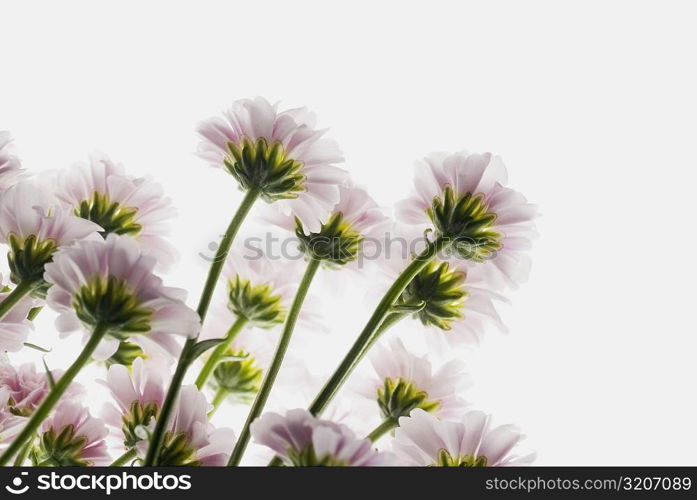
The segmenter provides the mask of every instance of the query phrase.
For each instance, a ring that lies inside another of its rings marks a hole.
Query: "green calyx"
[[[396,303],[397,306],[407,306],[413,304],[421,304],[419,310],[413,313],[414,317],[419,319],[423,325],[428,326],[432,325],[444,330],[450,330],[453,322],[463,318],[462,312],[467,293],[463,286],[467,274],[458,270],[451,270],[447,262],[440,263],[433,261],[425,266],[421,271],[408,285]]]
[[[150,422],[156,418],[160,409],[157,404],[153,402],[149,403],[143,403],[138,401],[134,401],[131,406],[128,412],[123,414],[122,419],[122,425],[121,429],[124,436],[124,444],[127,450],[133,448],[136,444],[142,440],[137,431],[138,427],[147,427]]]
[[[363,236],[345,221],[342,213],[334,213],[322,227],[318,233],[305,233],[301,222],[296,218],[296,235],[300,241],[300,248],[308,257],[322,261],[329,267],[339,267],[357,259],[363,239]]]
[[[100,233],[105,239],[108,234],[128,235],[135,236],[142,230],[142,226],[136,222],[137,209],[123,206],[115,202],[111,202],[106,194],[95,192],[91,199],[83,200],[74,210],[75,215],[79,217],[94,222],[104,229]]]
[[[76,436],[73,425],[68,425],[58,433],[52,428],[45,432],[41,435],[38,449],[35,449],[32,454],[32,461],[34,465],[45,466],[90,466],[91,462],[82,458],[81,453],[87,443],[87,438],[83,436]]]
[[[43,279],[45,265],[52,261],[54,253],[58,250],[58,244],[53,240],[39,240],[34,234],[23,239],[14,234],[10,234],[8,240],[9,247],[8,260],[10,271],[10,278],[14,284],[25,283],[31,283],[33,287],[32,294],[44,298],[49,285]]]
[[[488,212],[488,207],[483,195],[467,193],[462,195],[456,195],[451,187],[447,186],[444,191],[442,197],[436,197],[426,212],[433,223],[438,234],[451,240],[453,250],[463,258],[477,262],[483,262],[494,257],[497,251],[501,249],[501,235],[493,229],[497,218],[496,214]]]
[[[300,192],[305,191],[304,185],[305,177],[302,171],[302,164],[287,156],[281,143],[276,141],[270,144],[263,138],[258,139],[254,142],[244,137],[240,145],[228,141],[228,148],[230,155],[224,159],[224,163],[229,173],[236,179],[243,190],[257,190],[261,198],[270,203],[280,199],[296,198]]]
[[[486,457],[482,456],[464,455],[466,456],[452,456],[449,452],[442,448],[439,452],[437,461],[431,466],[442,467],[487,467],[487,461]]]
[[[124,341],[126,333],[144,333],[150,330],[150,319],[153,312],[148,308],[142,307],[140,299],[130,290],[124,280],[110,276],[105,278],[99,277],[82,287],[73,299],[73,306],[79,319],[86,325],[93,329],[98,325],[108,328],[110,334]]]
[[[138,345],[127,341],[121,341],[115,353],[105,361],[107,367],[114,365],[123,365],[130,368],[137,357],[145,359],[148,357]]]
[[[228,309],[238,317],[245,318],[250,325],[265,328],[270,328],[285,321],[286,310],[283,306],[281,296],[274,293],[269,284],[255,285],[237,275],[228,282]]]
[[[255,394],[259,391],[263,377],[263,371],[258,365],[255,359],[246,352],[241,350],[229,350],[225,355],[237,358],[245,358],[228,361],[220,361],[214,370],[212,383],[217,388],[221,387],[230,395],[242,401],[247,401]]]
[[[33,412],[33,408],[21,408],[15,405],[18,403],[10,396],[6,404],[6,407],[12,415],[26,417],[30,416]]]
[[[386,418],[397,419],[404,416],[408,416],[414,409],[419,408],[429,412],[435,411],[441,406],[438,401],[429,400],[428,394],[417,387],[411,382],[400,378],[395,379],[387,378],[384,382],[383,386],[377,389],[377,401],[383,417]]]
[[[328,455],[321,457],[317,456],[312,445],[301,450],[297,450],[292,448],[288,449],[287,454],[288,458],[293,466],[304,467],[310,466],[327,467],[341,467],[349,465],[344,461],[340,461],[335,457]]]
[[[158,466],[200,466],[201,463],[196,456],[195,450],[190,445],[188,436],[184,433],[173,434],[171,431],[167,431],[164,437],[163,444],[159,454],[159,457],[157,462]]]

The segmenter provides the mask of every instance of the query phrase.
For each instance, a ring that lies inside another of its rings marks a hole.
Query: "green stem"
[[[374,311],[363,330],[336,370],[316,397],[309,410],[313,415],[319,415],[326,408],[340,388],[368,350],[377,339],[382,332],[380,328],[390,313],[393,306],[404,290],[417,274],[436,256],[438,252],[446,248],[450,243],[444,238],[437,238],[409,263],[383,297]]]
[[[0,457],[0,465],[6,465],[9,461],[21,448],[24,444],[34,436],[41,423],[45,420],[47,416],[82,368],[90,359],[93,353],[101,341],[108,332],[108,327],[101,325],[97,325],[94,329],[86,344],[81,352],[76,359],[55,384],[42,402],[32,415],[21,432],[17,436]]]
[[[389,432],[398,426],[398,420],[392,417],[388,417],[369,434],[366,438],[370,440],[371,442],[375,442],[385,434]]]
[[[240,316],[232,325],[226,334],[224,341],[217,345],[204,365],[196,380],[195,384],[199,390],[203,388],[207,380],[217,365],[219,361],[236,337],[246,324],[248,320],[244,317]]]
[[[221,403],[225,400],[229,392],[226,388],[220,386],[216,392],[213,399],[211,404],[213,406],[212,410],[208,414],[208,418],[212,417],[219,407]]]
[[[124,453],[116,459],[110,464],[111,467],[122,466],[131,462],[136,458],[137,454],[135,449],[131,448]]]
[[[16,466],[22,466],[26,459],[32,446],[33,437],[32,439],[28,440],[26,444],[24,445],[15,458],[13,465]]]
[[[203,325],[214,291],[233,241],[240,227],[259,195],[258,190],[252,189],[247,192],[231,221],[221,242],[210,268],[199,302],[197,310],[202,324]],[[150,443],[144,464],[146,466],[154,466],[161,446],[164,439],[165,432],[185,375],[189,367],[194,360],[191,355],[192,350],[197,342],[197,338],[186,340],[183,348],[153,432],[151,436]]]
[[[0,304],[0,320],[2,320],[13,308],[20,300],[33,291],[34,285],[26,281],[22,281],[14,288]]]
[[[299,286],[285,322],[284,328],[271,364],[268,369],[259,392],[256,397],[249,414],[228,462],[228,466],[237,466],[240,462],[250,439],[250,425],[262,412],[281,366],[290,341],[299,314],[311,283],[319,267],[321,261],[313,258],[309,261],[301,282]]]

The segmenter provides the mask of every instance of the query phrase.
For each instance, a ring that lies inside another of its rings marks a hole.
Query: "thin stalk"
[[[16,466],[22,466],[26,459],[32,446],[32,439],[29,439],[19,452],[15,458],[13,465]]]
[[[0,320],[2,320],[13,308],[20,300],[33,291],[34,285],[25,281],[22,281],[14,288],[0,304]]]
[[[249,414],[228,462],[228,466],[237,466],[240,462],[250,439],[250,424],[262,413],[281,366],[293,333],[294,327],[311,283],[320,265],[320,260],[310,259],[301,282],[299,286],[285,322],[284,328],[271,364],[268,369],[259,392],[256,397]]]
[[[379,425],[371,432],[365,437],[372,442],[376,442],[380,438],[387,433],[391,431],[398,426],[398,420],[393,417],[388,417]]]
[[[313,415],[319,415],[326,408],[345,381],[352,372],[368,350],[379,336],[375,332],[382,333],[379,329],[389,315],[394,304],[411,281],[438,253],[449,245],[448,241],[442,238],[438,238],[432,242],[405,268],[385,294],[374,311],[363,330],[336,370],[316,397],[309,410]]]
[[[136,458],[137,454],[136,450],[132,447],[116,459],[110,464],[111,467],[122,466],[131,462]]]
[[[216,392],[213,399],[211,403],[213,407],[208,414],[208,418],[212,417],[215,412],[216,412],[220,405],[225,399],[229,393],[227,389],[221,386],[220,386]]]
[[[248,190],[232,219],[220,244],[210,268],[199,302],[197,312],[203,325],[214,291],[233,241],[240,227],[259,195],[258,190]],[[163,441],[167,426],[186,372],[193,361],[191,353],[197,342],[197,338],[186,340],[180,357],[154,429],[144,464],[146,466],[156,465],[156,459]]]
[[[217,345],[204,365],[196,380],[195,385],[201,390],[217,365],[219,361],[236,337],[246,324],[248,320],[240,315],[232,325],[226,334],[224,341]]]
[[[81,352],[76,359],[55,384],[42,402],[32,415],[21,432],[17,436],[0,457],[0,465],[6,465],[13,456],[20,450],[23,445],[34,436],[40,425],[45,419],[76,376],[82,368],[89,360],[97,347],[109,330],[105,325],[97,325],[94,329],[86,344]]]

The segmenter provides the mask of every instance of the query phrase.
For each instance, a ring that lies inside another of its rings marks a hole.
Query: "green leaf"
[[[44,348],[35,344],[27,342],[24,342],[24,346],[32,349],[40,351],[40,352],[49,353],[53,350],[49,348]]]
[[[44,366],[49,384],[50,389],[53,390],[55,386],[55,381],[51,372],[51,371],[47,365],[45,358],[42,358],[42,362]]]
[[[191,350],[189,357],[190,362],[193,362],[195,360],[208,350],[212,348],[225,341],[225,338],[217,338],[201,341],[196,343]]]

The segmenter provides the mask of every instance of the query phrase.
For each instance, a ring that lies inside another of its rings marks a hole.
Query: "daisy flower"
[[[250,430],[255,441],[270,448],[280,456],[286,465],[299,466],[373,466],[388,465],[388,456],[374,450],[371,442],[366,439],[360,439],[346,426],[314,417],[307,410],[295,409],[287,412],[285,416],[274,413],[267,413],[253,423]]]
[[[12,137],[8,131],[0,131],[0,193],[2,193],[15,184],[26,175],[19,159],[14,154],[12,143]]]
[[[5,402],[7,409],[15,415],[28,416],[32,414],[48,393],[50,389],[50,383],[48,373],[37,371],[33,363],[25,363],[16,368],[4,360],[0,365],[0,389],[8,391],[9,397]],[[72,399],[83,392],[83,387],[76,383],[72,383],[62,398],[68,400]],[[51,375],[55,381],[63,374],[63,370],[52,370]]]
[[[155,256],[159,267],[165,269],[175,260],[176,252],[172,245],[166,241],[165,236],[168,232],[169,222],[176,213],[169,199],[165,197],[161,186],[148,178],[128,176],[123,166],[112,161],[105,154],[97,153],[90,156],[89,163],[78,164],[61,174],[58,185],[57,196],[74,215],[98,224],[102,228],[100,232],[104,238],[109,234],[129,235],[137,239],[146,252]]]
[[[507,425],[492,428],[490,416],[478,411],[472,411],[465,414],[463,419],[457,422],[441,420],[430,413],[416,408],[409,417],[399,418],[399,426],[396,430],[393,448],[398,465],[415,466],[472,467],[526,465],[534,461],[534,454],[521,457],[512,454],[513,450],[524,437],[515,426]]]
[[[91,332],[99,325],[108,329],[107,334],[93,355],[96,360],[105,360],[117,351],[120,342],[129,338],[140,345],[146,352],[167,353],[176,352],[178,346],[174,337],[193,338],[197,335],[200,325],[198,315],[184,303],[185,294],[183,290],[163,286],[162,280],[152,273],[157,260],[152,256],[143,254],[140,247],[132,237],[110,234],[105,240],[81,241],[60,252],[51,263],[46,266],[45,279],[52,285],[47,296],[47,304],[59,314],[56,323],[58,330],[65,334],[81,329]]]
[[[416,407],[443,417],[458,416],[468,404],[460,397],[461,392],[470,385],[470,377],[464,370],[464,364],[454,360],[445,364],[435,372],[428,359],[411,354],[399,339],[392,339],[388,348],[379,343],[370,353],[370,360],[377,377],[364,386],[363,395],[378,402],[383,418],[393,420],[395,425],[399,417],[408,416]]]
[[[91,416],[88,409],[73,401],[63,401],[56,409],[52,416],[43,423],[40,435],[40,443],[36,458],[36,465],[59,466],[99,466],[108,465],[110,461],[105,440],[108,433],[107,429],[102,421]]]
[[[74,242],[97,237],[97,231],[101,230],[97,224],[77,217],[57,208],[53,197],[42,184],[34,181],[23,181],[4,192],[0,204],[0,243],[8,244],[10,248],[8,259],[11,273],[10,278],[16,284],[23,283],[32,288],[34,293],[44,294],[47,286],[43,279],[45,265],[51,261],[57,250],[70,245]]]
[[[261,198],[270,203],[274,203],[284,214],[296,216],[313,231],[318,230],[325,216],[338,199],[338,186],[344,183],[347,173],[333,164],[344,161],[342,155],[335,143],[324,136],[325,131],[315,129],[315,116],[304,108],[286,110],[282,112],[263,98],[237,100],[221,117],[212,118],[199,125],[198,132],[202,138],[198,154],[213,166],[227,170],[238,182],[243,190],[257,189]]]
[[[397,205],[397,218],[403,222],[414,225],[422,230],[435,230],[435,234],[449,240],[456,253],[462,258],[482,264],[498,287],[515,286],[526,279],[530,264],[526,252],[530,247],[530,241],[535,234],[534,220],[537,210],[535,206],[528,203],[523,195],[505,186],[507,179],[506,169],[500,158],[489,153],[475,154],[461,152],[452,154],[436,153],[430,155],[417,164],[414,194]]]

